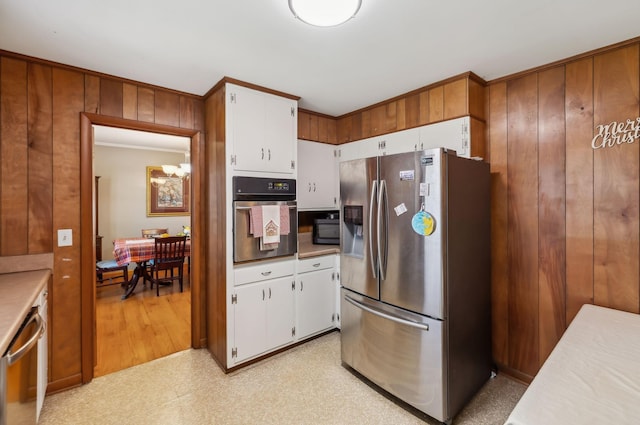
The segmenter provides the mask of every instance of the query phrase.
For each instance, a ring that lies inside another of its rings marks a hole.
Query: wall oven
[[[292,179],[282,179],[233,176],[233,255],[234,263],[241,263],[278,257],[294,255],[297,251],[297,220],[296,181]],[[288,219],[289,233],[280,235],[279,243],[264,244],[260,237],[256,237],[251,228],[252,211],[256,211],[254,207],[262,207],[264,206],[283,206],[279,210],[286,213],[288,217],[281,217],[281,220]]]

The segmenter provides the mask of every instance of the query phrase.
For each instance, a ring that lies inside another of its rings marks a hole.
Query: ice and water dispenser
[[[364,243],[363,220],[363,206],[359,205],[346,205],[342,214],[343,222],[343,230],[342,239],[343,246],[342,250],[343,254],[352,255],[358,257],[364,257]]]

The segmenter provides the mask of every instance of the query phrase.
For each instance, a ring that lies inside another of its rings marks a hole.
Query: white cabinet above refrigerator
[[[461,157],[470,157],[471,148],[470,117],[466,116],[433,124],[400,131],[361,140],[340,145],[338,149],[338,158],[341,162],[370,157],[391,155],[400,153],[411,152],[440,147],[456,151],[457,155]]]

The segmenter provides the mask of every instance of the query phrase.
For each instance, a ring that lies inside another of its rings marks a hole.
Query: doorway
[[[82,382],[87,383],[93,378],[97,355],[96,346],[96,297],[95,254],[95,235],[93,211],[93,199],[94,189],[93,166],[94,146],[93,125],[135,130],[154,133],[187,137],[190,141],[190,147],[192,168],[191,179],[191,254],[189,296],[191,315],[191,330],[190,347],[199,348],[205,345],[202,337],[204,302],[202,295],[201,269],[203,226],[203,208],[201,208],[204,191],[200,174],[202,169],[203,145],[199,131],[179,128],[87,113],[81,113],[81,206],[83,213],[81,219],[81,245],[88,248],[82,250],[82,281],[81,285],[82,307]]]
[[[191,226],[190,201],[190,138],[149,132],[93,125],[94,140],[95,208],[96,261],[114,261],[113,242],[117,239],[138,243],[143,229],[165,230],[170,235],[181,234]],[[184,291],[180,292],[178,283],[160,289],[158,298],[148,282],[139,282],[134,292],[125,300],[120,299],[123,293],[121,270],[103,276],[108,278],[96,286],[96,358],[93,377],[98,377],[184,350],[191,346],[191,306],[188,261],[183,269]],[[172,199],[165,200],[149,195],[171,187]],[[169,206],[170,211],[156,211],[157,204]],[[176,176],[170,166],[180,166],[182,171]],[[133,273],[136,262],[129,265],[129,274]],[[166,166],[167,171],[160,170],[161,166]]]

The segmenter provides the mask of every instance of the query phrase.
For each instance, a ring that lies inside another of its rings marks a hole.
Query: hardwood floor
[[[133,296],[125,300],[120,300],[123,290],[119,284],[99,287],[97,291],[96,310],[97,361],[93,376],[98,377],[190,348],[191,344],[191,295],[186,270],[184,292],[180,294],[178,282],[174,283],[172,287],[162,287],[158,298],[154,289],[150,290],[148,285],[137,288]]]

